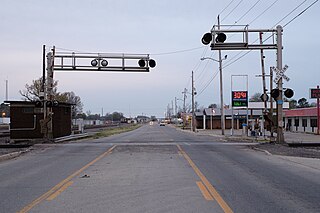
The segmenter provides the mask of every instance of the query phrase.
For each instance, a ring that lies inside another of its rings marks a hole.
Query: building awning
[[[310,108],[300,108],[288,110],[284,110],[284,117],[306,117],[317,116],[317,109],[316,107],[312,107]]]

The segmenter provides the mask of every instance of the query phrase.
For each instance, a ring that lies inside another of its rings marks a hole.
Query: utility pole
[[[261,62],[262,74],[263,90],[263,94],[264,108],[263,115],[266,115],[267,115],[267,92],[266,85],[265,72],[264,55],[263,49],[260,50],[261,58]],[[263,43],[262,37],[263,33],[264,32],[260,32],[259,34],[260,42],[261,46]],[[265,138],[265,131],[264,120],[264,116],[263,117],[262,123],[263,129],[263,135]]]
[[[320,104],[319,97],[317,97],[317,135],[319,135],[320,133]],[[319,86],[318,84],[317,87],[318,91],[320,87]]]
[[[6,93],[5,100],[8,101],[8,80],[6,80]]]
[[[282,77],[281,77],[278,82],[279,96],[277,99],[277,119],[278,123],[277,132],[277,142],[280,143],[284,143],[283,124],[283,81]],[[282,64],[282,33],[283,29],[280,25],[276,27],[277,31],[277,68],[278,70],[282,70],[283,69]]]
[[[194,90],[194,74],[192,70],[192,131],[195,132],[195,108],[194,95],[195,91]]]
[[[225,135],[225,120],[224,109],[223,92],[223,82],[222,67],[222,63],[221,50],[218,50],[219,56],[219,64],[220,80],[220,95],[221,111],[221,130],[222,135]],[[218,15],[218,30],[220,30],[220,18]]]
[[[183,130],[185,128],[186,120],[186,102],[187,94],[186,96],[187,92],[187,90],[186,87],[182,93],[183,93],[183,110],[184,114],[183,121]]]
[[[177,119],[177,113],[178,115],[177,110],[177,97],[175,97],[175,115]]]
[[[172,117],[174,120],[175,112],[174,111],[173,100],[171,102],[171,107]]]
[[[273,137],[273,99],[270,95],[270,111],[271,127],[270,131],[271,137],[272,139]],[[273,74],[272,67],[270,67],[270,93],[273,88]]]

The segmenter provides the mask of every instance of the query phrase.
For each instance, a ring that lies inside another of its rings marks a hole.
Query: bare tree
[[[261,97],[261,93],[257,92],[258,93],[254,93],[250,98],[249,101],[252,102],[261,102],[262,101],[260,97]]]
[[[73,105],[72,110],[72,115],[75,116],[78,114],[82,113],[83,107],[83,103],[82,105],[81,98],[79,96],[75,95],[75,93],[71,91],[72,92],[57,93],[55,97],[55,101],[56,100],[60,102],[63,102],[68,103]]]
[[[81,103],[81,98],[78,96],[73,92],[69,92],[59,93],[57,90],[58,81],[54,80],[53,85],[53,91],[52,89],[53,94],[53,98],[59,102],[70,103],[68,104],[73,104],[72,111],[72,115],[75,116],[80,113],[82,112],[83,106],[82,101]],[[42,78],[38,78],[40,79],[33,80],[31,85],[27,84],[26,84],[24,90],[19,90],[19,92],[25,101],[35,101],[40,100],[40,94],[42,86]]]
[[[40,94],[43,82],[42,78],[38,78],[40,79],[33,80],[31,85],[27,84],[26,84],[24,90],[19,90],[20,95],[23,97],[23,100],[30,101],[35,101],[40,100]],[[58,81],[54,81],[53,84],[53,95],[56,96],[57,94],[57,89]]]

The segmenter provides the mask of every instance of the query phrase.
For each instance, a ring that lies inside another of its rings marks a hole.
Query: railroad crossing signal
[[[287,81],[291,80],[290,79],[289,77],[284,74],[287,69],[288,69],[288,65],[285,65],[280,71],[278,68],[274,67],[270,68],[276,73],[276,76],[274,80],[275,83],[278,83],[281,78],[282,78]]]

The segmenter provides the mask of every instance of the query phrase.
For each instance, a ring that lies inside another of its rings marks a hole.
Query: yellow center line
[[[58,190],[49,196],[46,200],[48,201],[52,201],[54,199],[60,194],[64,191],[70,186],[73,184],[73,181],[70,181],[68,182],[64,185]]]
[[[198,186],[201,192],[205,199],[209,201],[212,200],[213,200],[213,198],[209,192],[201,181],[197,181],[196,183]]]
[[[98,161],[107,155],[111,153],[116,146],[115,144],[114,146],[113,146],[105,152],[89,163],[63,180],[52,188],[47,192],[42,195],[32,202],[23,208],[22,210],[18,211],[18,213],[25,213],[29,211],[34,207],[50,196],[52,194],[59,189],[73,178],[81,173],[90,166]]]
[[[229,206],[223,199],[217,191],[208,180],[202,173],[194,163],[191,159],[182,149],[180,145],[177,145],[178,148],[182,154],[188,162],[198,176],[204,184],[212,196],[217,202],[223,210],[226,213],[233,213],[232,209]]]

